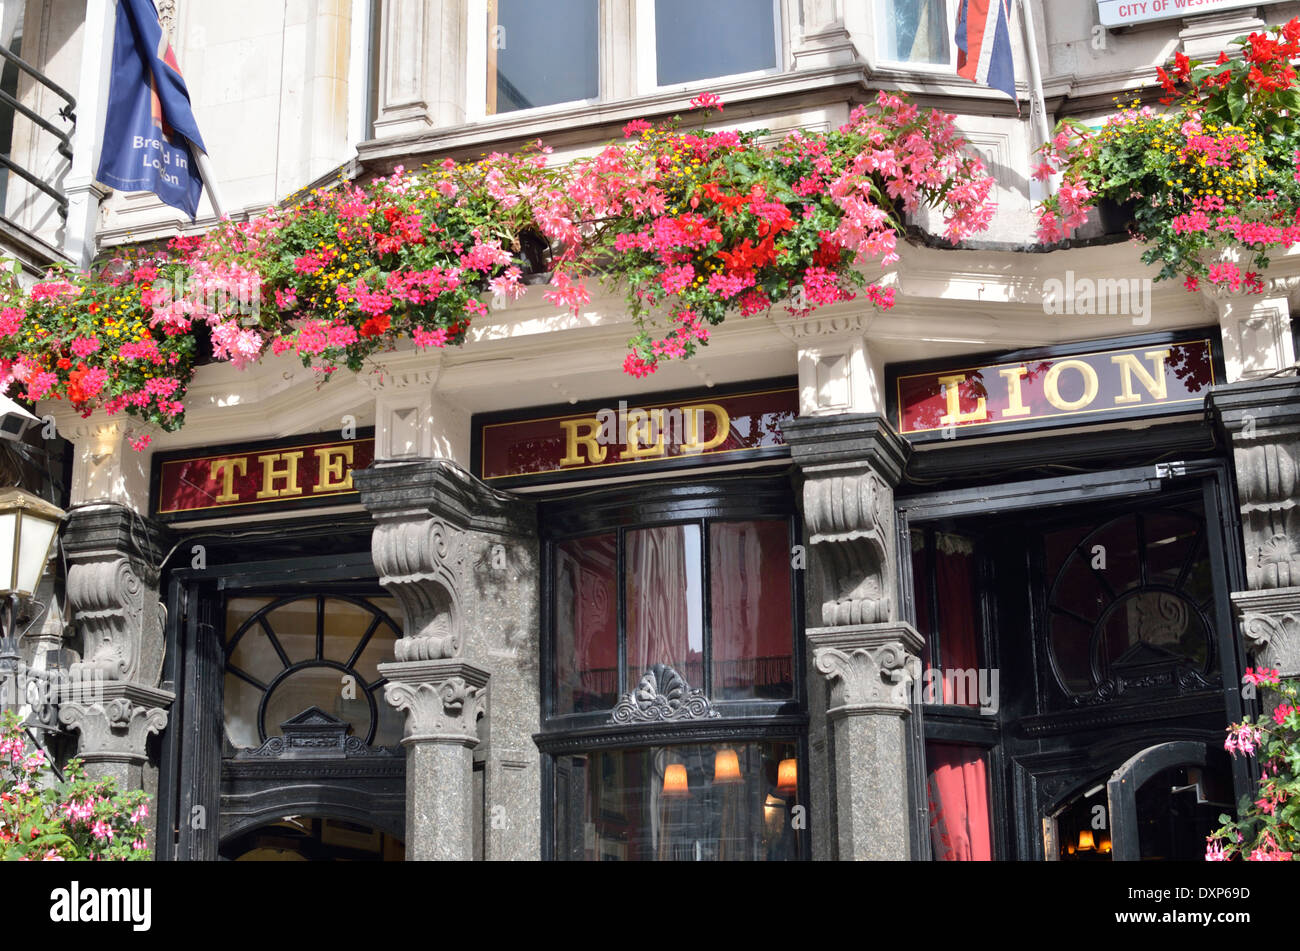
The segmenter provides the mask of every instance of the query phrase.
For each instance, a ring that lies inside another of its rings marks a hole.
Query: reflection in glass
[[[599,97],[599,16],[597,0],[489,0],[487,101],[485,110],[489,115],[548,105],[592,99]]]
[[[657,80],[660,87],[777,67],[774,9],[773,0],[709,0],[708,4],[694,0],[655,0],[655,21]]]
[[[554,547],[555,609],[556,650],[555,655],[555,715],[612,708],[618,692],[617,640],[616,535],[608,534],[560,542]]]
[[[626,532],[626,586],[627,684],[634,684],[656,663],[671,665],[692,685],[703,685],[703,589],[700,526],[688,523]]]
[[[1133,670],[1154,664],[1179,664],[1207,678],[1219,670],[1210,620],[1214,610],[1212,576],[1204,519],[1197,508],[1173,506],[1121,515],[1082,535],[1077,524],[1044,534],[1048,576],[1053,579],[1048,602],[1049,643],[1054,670],[1062,687],[1071,694],[1087,693],[1118,670]]]
[[[799,804],[797,788],[781,783],[782,763],[788,777],[795,772],[796,748],[792,742],[705,744],[608,751],[556,757],[556,856],[563,859],[597,861],[639,861],[792,860],[800,858],[800,830],[795,828],[793,808]]]
[[[950,61],[949,40],[950,26],[947,21],[947,0],[877,0],[881,56],[888,61],[947,65]]]
[[[396,605],[391,598],[365,599],[311,595],[303,597],[233,597],[227,603],[225,634],[226,670],[223,707],[227,736],[236,748],[257,747],[270,736],[281,734],[280,724],[313,706],[350,724],[352,733],[374,745],[392,746],[400,742],[405,724],[402,714],[383,701],[377,664],[393,660],[393,645],[400,632],[391,614]]]
[[[791,573],[789,525],[786,520],[712,523],[709,529],[713,672],[712,691],[715,700],[791,697],[793,682],[792,656]]]

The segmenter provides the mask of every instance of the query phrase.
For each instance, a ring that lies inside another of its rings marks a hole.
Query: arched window
[[[394,642],[401,630],[391,615],[392,599],[333,595],[233,597],[227,604],[224,717],[227,736],[236,748],[258,747],[269,737],[281,734],[280,724],[313,706],[351,725],[351,734],[374,746],[395,746],[401,741],[403,726],[401,714],[384,702],[378,664],[392,659]]]

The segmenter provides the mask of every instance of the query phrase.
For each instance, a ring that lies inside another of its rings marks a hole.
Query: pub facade
[[[79,418],[47,405],[73,454],[70,513],[63,532],[68,647],[104,677],[105,704],[63,704],[60,725],[90,767],[154,794],[158,859],[771,860],[850,859],[1095,861],[1201,857],[1206,833],[1253,781],[1223,750],[1224,727],[1252,709],[1241,674],[1258,663],[1300,675],[1300,582],[1293,578],[1300,408],[1291,321],[1300,257],[1278,256],[1263,295],[1196,293],[1155,281],[1132,240],[1102,232],[1053,251],[1033,245],[1031,110],[950,75],[949,3],[812,0],[717,4],[752,21],[757,40],[686,56],[701,35],[721,35],[707,12],[666,0],[565,0],[576,35],[527,19],[527,4],[408,0],[328,4],[337,20],[304,68],[321,90],[330,55],[342,115],[321,111],[307,155],[283,159],[271,182],[230,159],[229,188],[252,211],[336,170],[358,178],[546,139],[561,158],[595,149],[633,118],[674,115],[704,88],[726,101],[717,128],[834,128],[881,87],[948,109],[997,174],[999,213],[986,240],[940,248],[918,221],[889,276],[898,303],[884,314],[859,301],[727,321],[698,356],[636,381],[619,371],[631,324],[618,295],[597,296],[574,316],[554,310],[539,287],[475,324],[464,348],[386,353],[369,371],[320,377],[285,354],[244,369],[207,364],[189,389],[186,427],[132,450],[144,429],[130,418]],[[1223,4],[1225,11],[1103,28],[1099,4],[1034,4],[1049,113],[1098,121],[1176,48],[1197,55],[1300,6]],[[169,25],[202,124],[237,120],[200,92],[217,71],[219,30],[272,32],[261,7],[246,20],[180,2]],[[106,197],[96,237],[104,249],[176,232],[178,224],[134,196]],[[578,66],[558,77],[530,54],[487,42],[501,26],[552,38]],[[268,121],[278,135],[303,117],[283,100]],[[1027,66],[1025,39],[1016,29],[1017,70]]]

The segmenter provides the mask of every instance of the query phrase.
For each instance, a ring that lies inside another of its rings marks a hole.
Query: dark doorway
[[[404,861],[404,845],[400,840],[370,825],[327,817],[288,816],[276,822],[266,824],[236,837],[223,844],[220,855],[224,859],[238,861]]]
[[[1234,764],[1218,753],[1226,723],[1240,717],[1240,652],[1230,611],[1234,556],[1227,547],[1221,470],[1173,482],[1141,476],[1130,493],[1090,499],[1087,479],[1026,483],[1022,497],[1000,486],[1007,512],[988,511],[967,489],[898,502],[909,522],[911,614],[927,643],[922,662],[939,687],[924,696],[917,754],[925,757],[930,825],[950,833],[928,843],[933,858],[966,858],[961,849],[943,847],[955,829],[975,844],[988,837],[988,849],[970,849],[971,857],[1111,861],[1115,820],[1105,787],[1112,773],[1143,751],[1170,743],[1191,743],[1208,752],[1197,762],[1168,763],[1158,774],[1145,776],[1130,819],[1142,859],[1181,859],[1203,856],[1207,825],[1234,800],[1242,781]]]

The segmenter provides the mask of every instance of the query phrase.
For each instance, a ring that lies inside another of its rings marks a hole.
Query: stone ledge
[[[893,430],[885,417],[879,414],[842,414],[825,416],[801,417],[784,424],[782,430],[784,440],[790,447],[794,462],[802,468],[821,470],[825,468],[868,465],[876,471],[892,485],[898,485],[912,451],[911,446]]]

